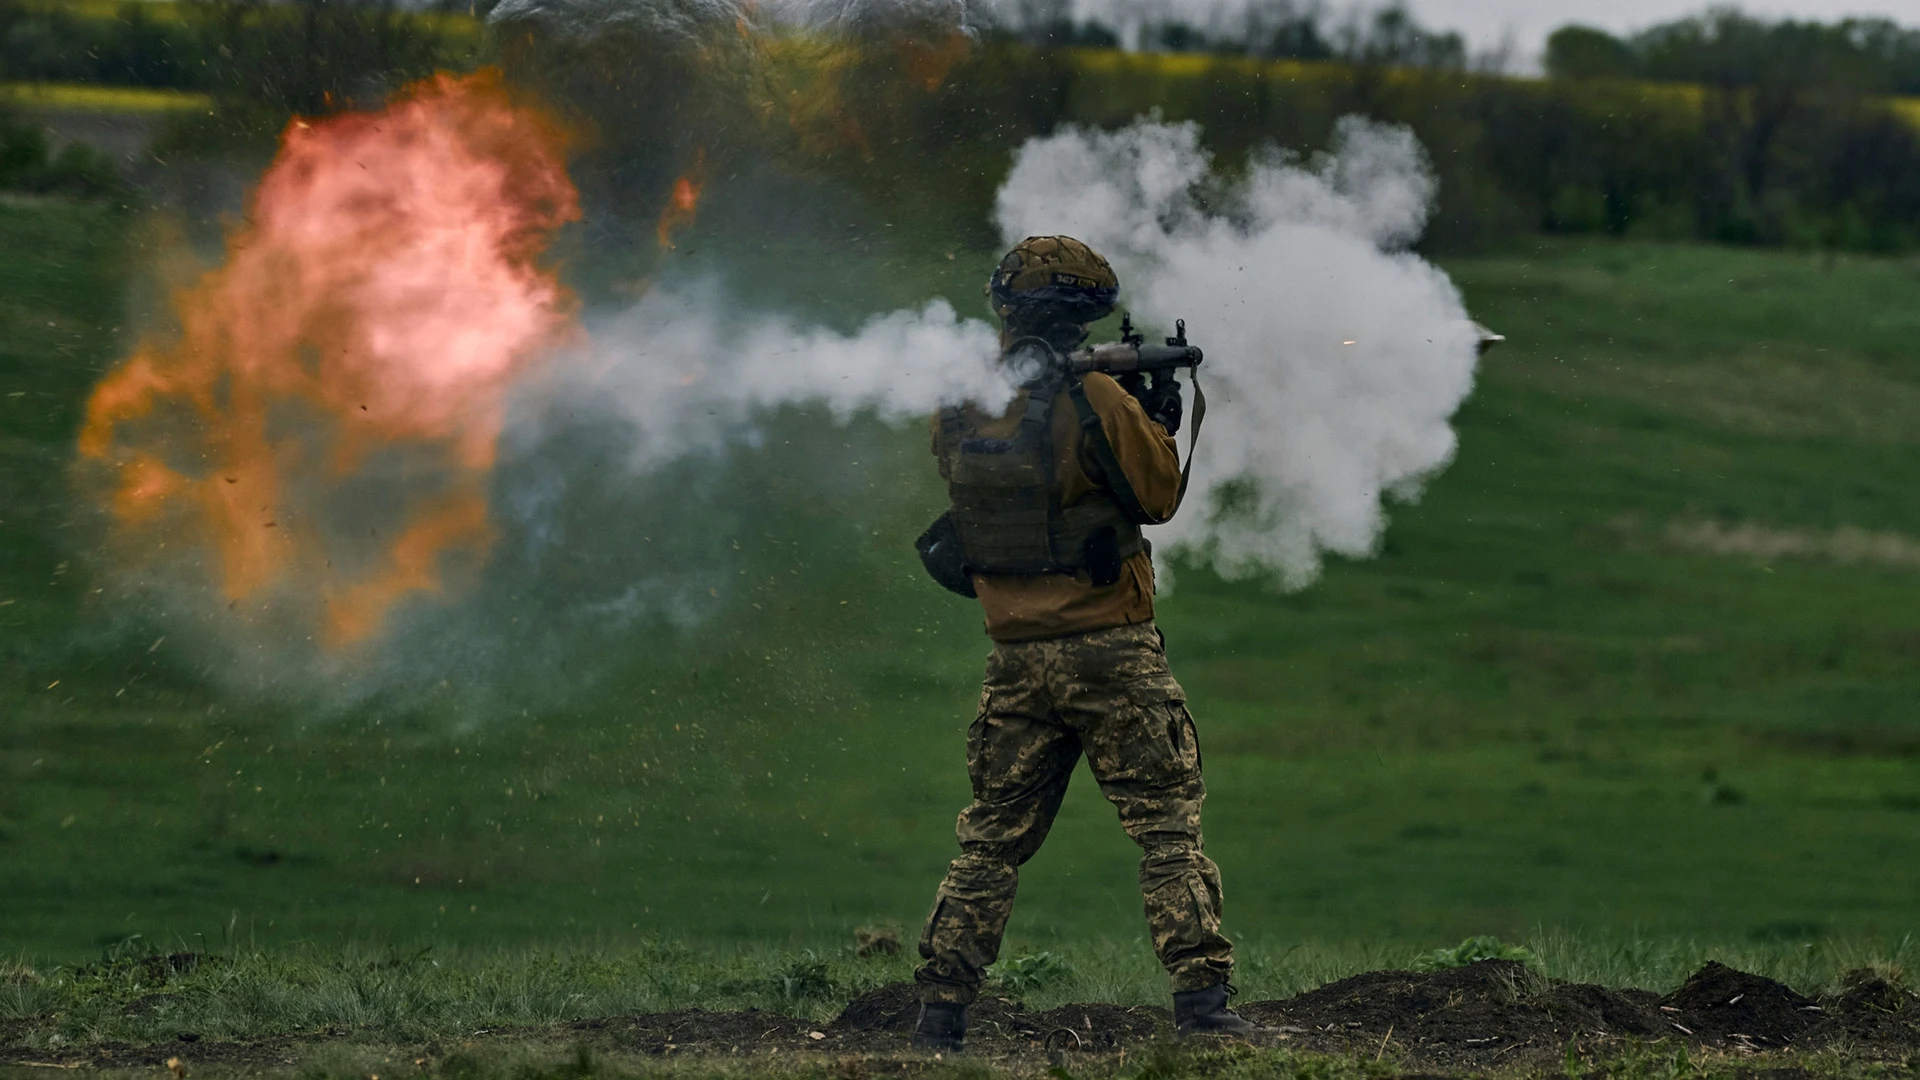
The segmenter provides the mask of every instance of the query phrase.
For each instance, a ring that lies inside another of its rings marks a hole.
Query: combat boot
[[[922,1051],[956,1053],[963,1050],[967,1005],[947,1002],[923,1003],[912,1041],[912,1048]]]
[[[1234,992],[1229,984],[1222,982],[1210,988],[1173,993],[1175,1024],[1180,1035],[1218,1035],[1246,1038],[1258,1033],[1259,1027],[1227,1008],[1228,997]]]

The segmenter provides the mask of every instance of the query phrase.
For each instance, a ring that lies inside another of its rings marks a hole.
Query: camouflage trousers
[[[1139,877],[1152,942],[1176,992],[1210,987],[1231,973],[1231,943],[1219,932],[1221,889],[1218,868],[1203,852],[1200,818],[1204,792],[1195,726],[1166,661],[1162,638],[1152,622],[1053,639],[996,645],[990,657],[977,718],[969,731],[968,764],[974,797],[956,824],[962,855],[950,864],[918,948],[926,962],[915,972],[923,1001],[971,1002],[998,952],[1015,897],[1019,868],[1037,852],[1049,831],[1082,754],[1125,831],[1142,849]]]

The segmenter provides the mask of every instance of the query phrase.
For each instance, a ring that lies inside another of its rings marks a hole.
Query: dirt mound
[[[1660,1003],[1662,1011],[1672,1016],[1675,1026],[1702,1043],[1776,1049],[1793,1043],[1819,1020],[1820,1007],[1779,982],[1738,971],[1717,962],[1709,962]]]
[[[1241,1011],[1313,1048],[1399,1053],[1409,1061],[1462,1066],[1519,1060],[1560,1051],[1570,1042],[1671,1039],[1697,1046],[1736,1050],[1809,1049],[1841,1043],[1878,1054],[1899,1055],[1920,1047],[1920,999],[1869,974],[1853,981],[1844,993],[1818,1004],[1780,983],[1710,961],[1670,995],[1551,981],[1509,961],[1485,961],[1462,968],[1431,973],[1373,972],[1341,980],[1289,1000],[1251,1003]]]
[[[1591,984],[1555,983],[1541,997],[1541,1005],[1568,1030],[1591,1036],[1627,1036],[1645,1038],[1661,1037],[1672,1032],[1658,1010],[1659,996],[1653,992],[1635,989],[1615,990]]]
[[[1842,993],[1823,1001],[1815,1023],[1802,1037],[1803,1042],[1814,1045],[1845,1043],[1870,1046],[1890,1052],[1920,1053],[1920,997],[1870,971],[1863,970],[1850,973],[1843,980]]]
[[[1171,1010],[1149,1006],[1126,1007],[1098,1003],[1063,1006],[1037,1015],[1040,1037],[1048,1048],[1075,1051],[1111,1050],[1123,1046],[1172,1036],[1174,1032]]]
[[[1658,1027],[1655,1015],[1646,1004],[1599,987],[1551,983],[1513,961],[1488,960],[1460,968],[1430,973],[1395,971],[1367,973],[1332,983],[1288,1000],[1249,1003],[1240,1012],[1311,1049],[1364,1050],[1376,1055],[1391,1053],[1434,1064],[1485,1064],[1524,1047],[1563,1047],[1570,1038],[1621,1033],[1650,1034]]]
[[[1521,964],[1511,961],[1487,960],[1464,967],[1432,973],[1401,971],[1371,972],[1336,981],[1288,1000],[1249,1003],[1240,1010],[1250,1016],[1272,1016],[1293,1024],[1321,1028],[1331,1025],[1366,1030],[1400,1026],[1428,1017],[1447,1017],[1464,1008],[1475,1011],[1501,1007],[1517,1000],[1528,987],[1541,981]]]
[[[888,984],[857,997],[846,1006],[829,1027],[841,1031],[873,1031],[912,1032],[919,1010],[917,986],[910,982],[898,982]]]
[[[1051,1049],[1078,1050],[1102,1050],[1150,1040],[1171,1031],[1171,1017],[1167,1010],[1143,1006],[1127,1007],[1102,1003],[1064,1006],[1043,1012],[1031,1012],[1018,1002],[985,995],[968,1010],[969,1043],[984,1041],[1011,1044],[1039,1044]],[[828,1036],[842,1036],[853,1033],[893,1033],[904,1037],[912,1032],[919,1010],[917,987],[911,983],[891,983],[854,999],[827,1029]]]
[[[909,982],[889,983],[860,996],[849,1003],[827,1029],[831,1035],[853,1032],[910,1034],[915,1026],[920,1006],[917,986]],[[967,1011],[970,1037],[1009,1037],[1024,1034],[1039,1023],[1020,1003],[992,996],[983,996]]]

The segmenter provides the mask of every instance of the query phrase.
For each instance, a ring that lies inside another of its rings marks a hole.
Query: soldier
[[[967,1011],[998,951],[1015,896],[1019,868],[1040,849],[1082,754],[1125,830],[1142,848],[1139,879],[1154,947],[1170,977],[1179,1032],[1248,1035],[1254,1026],[1228,1009],[1231,944],[1219,931],[1221,888],[1217,867],[1203,852],[1200,818],[1204,790],[1195,727],[1155,626],[1153,566],[1139,526],[1168,520],[1179,503],[1181,479],[1175,439],[1184,412],[1177,382],[1151,386],[1094,372],[1077,379],[1043,358],[1078,348],[1118,299],[1118,279],[1106,260],[1075,238],[1028,237],[1005,256],[987,285],[1011,364],[1042,359],[1018,370],[1031,378],[1004,415],[989,415],[972,406],[945,409],[934,418],[933,448],[952,506],[920,542],[929,568],[950,589],[979,597],[993,647],[967,751],[974,800],[958,817],[960,856],[949,866],[919,944],[921,1011],[913,1040],[916,1049],[957,1051],[963,1046]]]

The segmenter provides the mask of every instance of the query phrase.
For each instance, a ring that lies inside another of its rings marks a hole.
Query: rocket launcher
[[[1188,343],[1184,318],[1176,321],[1174,335],[1165,339],[1165,345],[1147,345],[1144,337],[1133,329],[1130,314],[1123,316],[1120,341],[1075,350],[1065,356],[1066,369],[1075,377],[1098,371],[1116,378],[1121,386],[1138,397],[1150,373],[1155,388],[1174,382],[1176,369],[1189,368],[1195,401],[1189,425],[1189,448],[1182,470],[1178,501],[1183,502],[1189,484],[1200,428],[1206,414],[1206,401],[1196,376],[1204,355],[1201,349]],[[1081,394],[1075,402],[1098,458],[1104,446],[1105,461],[1100,462],[1109,476],[1123,475],[1103,434],[1098,436],[1099,422]]]
[[[1205,357],[1201,349],[1186,342],[1185,320],[1176,320],[1176,335],[1165,339],[1165,345],[1147,345],[1143,336],[1135,332],[1129,315],[1123,317],[1120,341],[1096,345],[1074,351],[1067,356],[1067,366],[1072,373],[1080,375],[1095,371],[1111,375],[1153,373],[1157,380],[1170,377],[1177,368],[1196,369]]]

